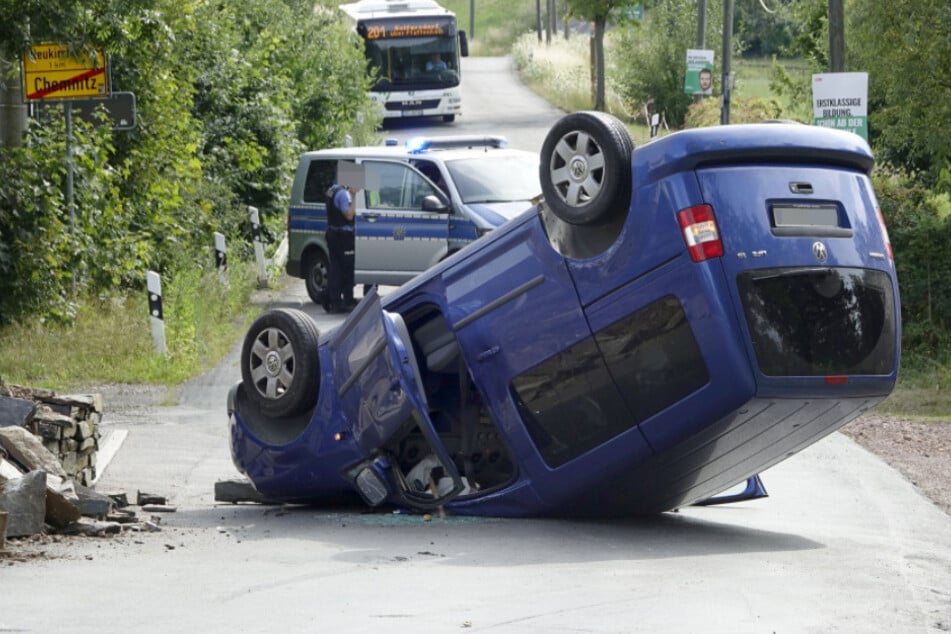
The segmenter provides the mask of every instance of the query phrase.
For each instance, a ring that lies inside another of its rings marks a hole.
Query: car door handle
[[[499,353],[501,349],[499,345],[495,345],[483,351],[477,355],[477,361],[481,362],[485,361]]]
[[[377,220],[380,216],[380,214],[372,213],[363,213],[365,214],[361,214],[366,221],[372,223],[377,221]]]

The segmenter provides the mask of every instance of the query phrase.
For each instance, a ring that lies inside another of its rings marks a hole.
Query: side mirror
[[[467,57],[469,54],[468,45],[468,41],[467,36],[465,31],[461,30],[458,32],[460,47],[460,53],[462,57]]]
[[[436,195],[428,195],[423,198],[422,203],[422,210],[430,212],[445,212],[449,211],[448,205]]]

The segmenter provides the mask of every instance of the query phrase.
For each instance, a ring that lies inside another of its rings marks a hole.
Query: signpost
[[[22,57],[23,94],[28,103],[48,103],[55,100],[64,102],[66,133],[66,163],[67,169],[65,195],[69,216],[69,227],[72,232],[75,228],[76,215],[73,190],[72,105],[73,101],[111,97],[110,80],[104,52],[100,47],[90,50],[84,47],[72,47],[67,44],[47,42],[33,45]],[[74,290],[76,281],[74,276],[73,282]]]
[[[100,107],[104,108],[110,125],[115,130],[133,130],[136,126],[136,101],[134,93],[118,91],[107,97],[97,98],[77,99],[69,102],[51,101],[38,101],[33,105],[43,107],[64,105],[71,107],[73,116],[77,116],[81,119],[93,124],[98,124],[99,120],[96,114]]]
[[[109,75],[103,50],[97,48],[91,56],[88,51],[72,49],[67,45],[59,43],[43,43],[32,46],[30,51],[23,55],[23,66],[24,94],[27,101],[72,99],[96,97],[104,97],[110,94]]]

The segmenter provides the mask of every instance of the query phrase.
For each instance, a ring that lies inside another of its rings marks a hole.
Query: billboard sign
[[[868,136],[867,109],[868,85],[868,72],[849,72],[847,73],[834,73],[814,74],[812,78],[814,117],[815,125],[845,130],[855,133],[867,140]]]

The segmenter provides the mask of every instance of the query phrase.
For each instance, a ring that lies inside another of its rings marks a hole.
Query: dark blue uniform
[[[340,185],[334,185],[327,191],[327,206],[328,228],[326,234],[329,256],[328,287],[322,304],[326,312],[336,312],[350,308],[355,304],[353,295],[355,258],[355,242],[354,219],[347,219],[345,213],[350,207],[352,203],[351,195],[347,188]]]

